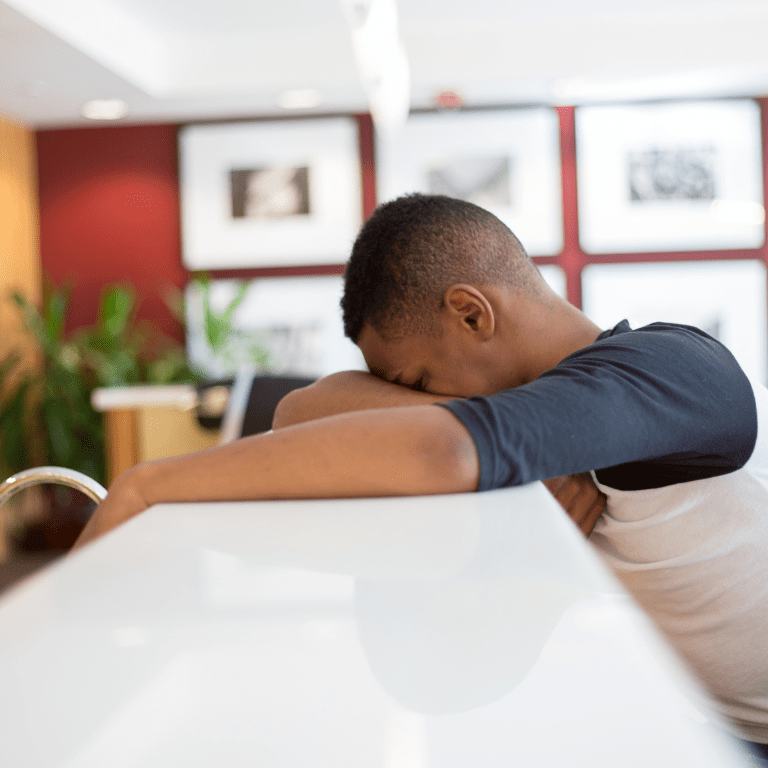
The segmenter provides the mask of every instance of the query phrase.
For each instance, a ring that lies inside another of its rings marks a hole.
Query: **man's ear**
[[[443,297],[444,309],[448,314],[449,320],[459,323],[463,330],[469,331],[477,335],[478,340],[484,341],[493,335],[495,328],[495,315],[490,303],[482,291],[473,286],[466,284],[455,284],[446,290]]]

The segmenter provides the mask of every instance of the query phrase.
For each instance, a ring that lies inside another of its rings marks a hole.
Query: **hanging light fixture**
[[[368,100],[375,127],[379,132],[392,133],[406,122],[410,107],[410,74],[408,61],[404,46],[400,38],[396,0],[341,0],[351,31],[353,48],[358,69]]]

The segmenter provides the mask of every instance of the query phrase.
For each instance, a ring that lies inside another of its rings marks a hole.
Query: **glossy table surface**
[[[583,766],[591,768],[726,767],[746,764],[735,746],[712,725],[699,691],[540,483],[528,487],[481,494],[395,499],[160,505],[99,541],[28,580],[0,601],[0,766],[88,768],[244,768],[254,766],[428,768]]]

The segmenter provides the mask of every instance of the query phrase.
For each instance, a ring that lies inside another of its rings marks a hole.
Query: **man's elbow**
[[[473,492],[478,490],[480,478],[480,465],[476,447],[469,433],[454,435],[451,448],[451,456],[449,461],[457,483],[459,492]]]
[[[437,484],[434,492],[443,493],[472,492],[478,489],[480,477],[480,463],[476,446],[468,430],[451,414],[446,409],[429,407],[428,415],[433,424],[425,436],[426,442],[424,453],[428,457],[427,462],[429,466],[427,472]]]
[[[276,430],[306,421],[312,418],[306,416],[304,404],[307,387],[296,389],[291,391],[280,400],[274,412],[272,424],[272,429]]]

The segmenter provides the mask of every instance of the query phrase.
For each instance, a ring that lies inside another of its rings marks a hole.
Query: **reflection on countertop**
[[[160,505],[73,557],[63,560],[9,593],[0,604],[0,765],[82,768],[134,766],[298,766],[420,768],[511,766],[735,766],[744,764],[736,748],[709,725],[706,701],[646,621],[539,483],[528,487],[480,494],[395,499]]]

